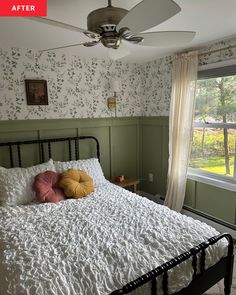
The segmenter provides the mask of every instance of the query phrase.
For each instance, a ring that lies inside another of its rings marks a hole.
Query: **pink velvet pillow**
[[[65,199],[65,196],[63,192],[59,187],[58,184],[60,177],[60,173],[55,172],[51,171],[47,171],[42,173],[41,173],[36,176],[33,185],[33,189],[36,193],[36,195],[37,199],[41,202],[58,202]]]

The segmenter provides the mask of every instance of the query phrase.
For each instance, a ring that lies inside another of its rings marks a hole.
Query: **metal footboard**
[[[225,288],[225,295],[229,295],[231,287],[232,282],[233,264],[234,257],[233,252],[233,240],[230,234],[226,233],[213,237],[184,253],[161,265],[131,282],[130,282],[118,290],[113,291],[110,295],[120,295],[127,294],[147,283],[151,281],[151,295],[157,295],[157,282],[156,278],[162,274],[162,289],[164,295],[168,295],[168,271],[186,260],[191,258],[192,260],[193,276],[192,281],[189,286],[174,294],[182,295],[186,294],[190,295],[201,294],[211,287],[221,279],[224,278]],[[207,270],[205,270],[205,265],[206,249],[210,246],[216,243],[225,237],[228,241],[228,250],[227,257],[221,259],[221,261]],[[197,273],[198,259],[200,259],[199,263],[200,267],[200,274]],[[198,254],[200,254],[200,258],[198,258]]]

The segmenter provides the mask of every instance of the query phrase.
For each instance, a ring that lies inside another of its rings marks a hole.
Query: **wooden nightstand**
[[[121,182],[116,182],[114,179],[110,181],[113,183],[114,183],[114,184],[124,188],[129,187],[133,187],[133,192],[136,192],[137,190],[137,186],[140,182],[141,181],[132,177],[125,177],[125,180]]]

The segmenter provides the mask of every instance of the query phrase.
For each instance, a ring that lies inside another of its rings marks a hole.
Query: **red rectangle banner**
[[[47,0],[0,0],[0,16],[21,16],[25,17],[30,16],[28,17],[35,16],[46,16],[47,14]]]

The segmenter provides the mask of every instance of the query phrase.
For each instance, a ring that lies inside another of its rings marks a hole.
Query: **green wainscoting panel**
[[[39,129],[39,135],[40,139],[54,138],[58,138],[71,137],[77,136],[78,131],[77,128],[65,128],[61,127],[60,129]],[[64,161],[69,159],[69,148],[67,143],[65,142],[56,142],[58,143],[53,143],[51,144],[53,153],[52,154],[52,159],[55,160],[59,161]],[[49,157],[47,149],[45,149],[45,159],[49,159]],[[75,159],[75,152],[73,148],[72,149],[72,159]]]
[[[140,118],[103,118],[99,119],[71,119],[49,120],[36,120],[0,121],[0,142],[11,141],[37,139],[65,137],[71,137],[79,135],[91,135],[97,137],[100,143],[101,159],[101,164],[105,175],[108,179],[120,173],[139,177],[139,165],[140,161],[139,146],[139,128]],[[26,155],[26,159],[22,164],[26,167],[39,162],[38,155],[38,147],[31,148],[25,147],[22,150],[22,156]],[[68,147],[63,143],[54,143],[52,158],[56,160],[63,160],[68,159]],[[95,143],[91,142],[80,142],[80,158],[96,157]],[[7,150],[1,147],[0,156],[0,166],[10,167],[10,160],[7,154]],[[45,161],[49,158],[47,149],[45,149]],[[72,157],[74,152],[72,147]]]
[[[5,128],[5,130],[0,129],[0,140],[1,142],[16,141],[29,140],[33,140],[38,138],[38,132],[37,130],[31,131],[27,130],[27,131],[23,130],[15,132],[11,130],[8,132]],[[40,161],[39,156],[38,147],[28,145],[30,146],[26,146],[21,150],[22,154],[22,159],[24,159],[22,162],[22,167],[26,167],[31,165],[33,163],[39,163]],[[10,160],[9,155],[8,148],[4,147],[2,147],[0,153],[0,160],[1,166],[3,166],[9,168],[10,166]],[[13,153],[13,161],[18,164],[17,161],[17,156],[16,158],[17,153],[16,149],[14,146]]]
[[[223,189],[193,180],[187,179],[186,191],[185,200],[184,204],[188,206],[225,221],[236,225],[236,194],[235,192]]]
[[[166,193],[167,181],[168,167],[169,149],[169,119],[167,116],[164,121],[163,119],[163,129],[162,148],[163,153],[162,158],[162,165],[163,163],[162,170],[162,192],[161,192],[164,196]]]
[[[139,155],[138,153],[139,149],[138,147],[139,143],[138,130],[139,126],[137,121],[132,122],[132,124],[125,125],[126,127],[124,128],[124,122],[114,122],[113,120],[113,124],[111,128],[111,144],[112,160],[113,158],[111,169],[111,175],[112,177],[116,175],[122,175],[131,176],[139,178],[139,160],[138,162]]]
[[[166,181],[168,162],[168,117],[153,117],[151,118],[143,118],[141,122],[141,129],[140,134],[141,140],[142,178],[141,186],[143,191],[154,194],[160,194],[165,195],[166,187]],[[150,182],[148,177],[149,173],[153,174],[153,182]]]
[[[196,209],[210,214],[211,215],[224,220],[231,223],[236,223],[235,220],[236,197],[236,193],[234,192],[219,188],[213,186],[198,182],[196,185]]]
[[[192,180],[188,180],[186,186],[186,191],[184,204],[190,207],[195,208],[196,208],[196,193],[195,195],[196,187],[196,182]]]
[[[27,167],[32,165],[32,163],[36,164],[40,163],[39,152],[39,148],[35,146],[28,146],[30,145],[26,146],[21,151],[22,159],[23,159],[21,163],[22,167]],[[4,147],[1,148],[0,161],[0,166],[7,167],[5,168],[10,168],[11,166],[10,158],[9,155],[8,148]],[[16,166],[19,166],[18,160],[16,156],[17,155],[17,151],[15,146],[12,150],[13,152],[13,161]]]
[[[100,154],[101,164],[103,168],[104,174],[107,179],[110,179],[111,175],[110,166],[110,164],[112,160],[110,156],[110,127],[109,125],[107,126],[89,127],[79,128],[78,132],[80,136],[81,135],[89,135],[87,134],[94,136],[99,140],[100,146]],[[94,155],[94,157],[96,157],[96,153],[95,146],[96,145],[92,144],[88,147],[86,143],[81,142],[80,147],[81,158],[87,158],[92,156],[90,155]]]
[[[161,193],[162,189],[162,182],[161,184],[162,176],[162,144],[159,139],[163,136],[162,131],[162,127],[158,126],[142,126],[142,142],[143,140],[142,151],[143,158],[142,165],[142,173],[143,171],[142,178],[143,178],[142,185],[143,190],[152,194]],[[149,177],[149,173],[153,173],[153,182],[149,182],[148,175]]]
[[[76,127],[72,127],[74,128],[70,128],[50,129],[43,129],[39,128],[39,134],[40,138],[44,139],[45,138],[49,138],[70,137],[77,136],[78,131]]]
[[[154,194],[160,194],[165,196],[168,167],[168,117],[151,117],[149,118],[142,118],[140,122],[140,157],[141,177],[143,180],[141,183],[141,189],[146,192]],[[236,193],[215,187],[188,179],[186,189],[185,205],[196,209],[236,225]],[[154,177],[153,182],[148,181],[148,173],[153,173]]]

